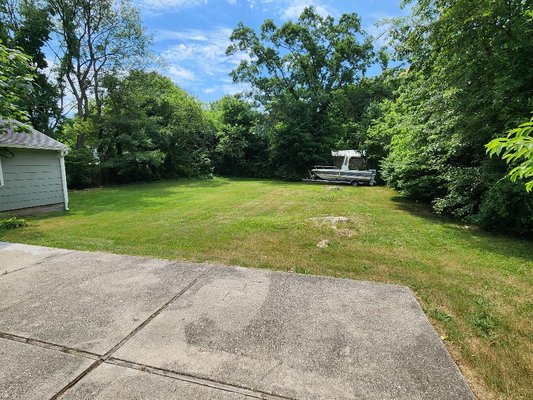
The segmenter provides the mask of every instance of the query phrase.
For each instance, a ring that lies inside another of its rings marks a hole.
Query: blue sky
[[[226,94],[238,93],[244,88],[242,84],[233,84],[228,74],[240,61],[244,55],[226,56],[225,51],[229,43],[228,37],[240,21],[256,30],[266,18],[272,18],[278,25],[290,19],[295,20],[306,6],[311,5],[322,15],[330,14],[337,18],[343,13],[355,12],[361,16],[364,29],[375,37],[384,30],[375,26],[376,21],[405,14],[406,10],[401,10],[400,5],[401,0],[239,0],[135,0],[141,11],[143,23],[154,38],[154,51],[165,59],[166,65],[161,71],[177,84],[199,99],[206,102],[215,100]]]

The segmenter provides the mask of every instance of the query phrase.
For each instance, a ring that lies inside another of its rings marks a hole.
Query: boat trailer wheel
[[[351,185],[355,187],[359,185],[359,182],[356,180],[354,180],[350,182]]]

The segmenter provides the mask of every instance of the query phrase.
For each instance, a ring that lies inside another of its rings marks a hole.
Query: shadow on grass
[[[420,203],[413,200],[408,199],[404,197],[398,195],[391,197],[391,201],[395,204],[398,209],[405,211],[413,215],[427,219],[431,221],[442,223],[457,223],[457,221],[453,221],[452,219],[439,215],[435,213],[430,205],[426,203]]]
[[[226,187],[232,183],[245,182],[252,182],[267,186],[280,186],[288,184],[286,182],[271,180],[261,180],[250,178],[216,178],[212,179],[175,179],[114,185],[69,191],[71,199],[70,211],[58,211],[46,213],[27,218],[36,221],[47,219],[63,218],[69,216],[78,216],[82,217],[96,215],[107,212],[117,212],[134,213],[161,207],[172,207],[172,200],[169,201],[169,197],[176,197],[176,202],[185,201],[193,201],[211,189],[215,190]],[[194,189],[200,189],[196,194]]]
[[[56,211],[25,217],[30,221],[50,220],[72,216],[91,216],[111,211],[116,213],[121,211],[131,213],[139,212],[159,207],[171,207],[168,197],[176,197],[176,201],[184,201],[193,200],[205,192],[196,194],[193,189],[217,189],[225,187],[233,183],[244,182],[253,182],[272,187],[287,185],[287,182],[266,179],[242,178],[217,178],[211,179],[174,179],[113,185],[75,190],[69,190],[71,201],[70,211]],[[2,233],[0,230],[0,238]]]
[[[166,180],[147,182],[132,183],[120,185],[114,185],[76,190],[69,190],[70,200],[70,211],[55,211],[24,217],[30,221],[46,220],[70,216],[89,216],[99,214],[103,212],[123,210],[129,212],[134,212],[168,204],[167,198],[171,196],[180,196],[180,187],[185,191],[190,189],[217,188],[227,185],[231,182],[223,179],[203,180],[196,180],[179,179],[175,180]],[[5,212],[3,217],[10,217],[9,212]]]
[[[466,225],[449,217],[439,215],[434,212],[430,205],[413,201],[400,196],[395,196],[390,199],[397,208],[410,214],[416,217],[423,218],[434,224],[442,226],[455,237],[463,241],[467,242],[470,247],[486,252],[490,252],[509,257],[517,258],[529,262],[533,262],[533,238],[503,233],[496,233],[485,231],[475,226]]]

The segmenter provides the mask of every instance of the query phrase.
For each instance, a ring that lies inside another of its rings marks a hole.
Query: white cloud
[[[281,18],[285,20],[292,19],[297,19],[306,6],[313,6],[319,15],[325,16],[330,15],[335,15],[335,11],[330,6],[326,4],[329,0],[244,0],[252,10],[258,6],[262,6],[264,12],[275,12]],[[216,0],[138,0],[141,7],[153,13],[159,13],[179,10],[185,8],[189,8],[208,5],[209,3],[214,4]],[[226,0],[226,4],[233,5],[237,4],[238,0]],[[169,34],[169,31],[161,31],[162,35]]]
[[[234,84],[229,76],[230,72],[236,68],[241,61],[250,59],[247,53],[241,52],[227,56],[225,52],[230,43],[232,28],[224,27],[209,29],[157,30],[155,37],[157,43],[164,46],[161,55],[168,67],[161,71],[183,88],[194,94],[201,94],[211,98],[225,94],[233,94],[251,90],[250,84]],[[327,15],[334,14],[334,10],[330,9],[328,0],[225,0],[225,4],[247,4],[251,7],[267,8],[269,12],[285,20],[298,17],[305,7],[312,5],[320,15]],[[168,6],[170,10],[180,7],[205,5],[209,3],[213,4],[215,0],[139,0],[159,11]]]
[[[199,41],[204,42],[210,39],[205,35],[205,31],[194,29],[189,29],[187,30],[179,31],[161,30],[157,30],[155,36],[156,41],[180,40],[191,41]]]
[[[167,73],[175,82],[193,81],[197,80],[196,76],[193,72],[188,69],[181,67],[173,65],[172,65],[167,69],[166,70]]]
[[[289,3],[283,11],[281,15],[281,18],[286,20],[291,19],[296,19],[299,17],[306,7],[313,6],[318,14],[324,17],[329,15],[333,15],[334,13],[328,9],[327,5],[323,5],[311,0],[305,1],[298,0],[294,0],[289,2]]]
[[[244,92],[249,92],[252,88],[250,84],[246,83],[227,83],[208,87],[202,90],[203,93],[207,94],[220,93],[226,95],[232,95]]]
[[[233,30],[224,26],[208,30],[159,31],[157,35],[159,41],[165,41],[169,42],[161,55],[168,67],[161,71],[176,83],[193,94],[202,94],[211,97],[220,96],[224,94],[234,94],[249,89],[249,85],[233,84],[229,74],[241,61],[249,58],[247,54],[241,52],[227,57],[225,52],[230,43],[229,38]]]
[[[386,26],[379,26],[375,23],[364,28],[367,33],[372,36],[374,40],[374,44],[378,47],[387,47],[389,39],[388,31]]]
[[[227,84],[221,85],[221,89],[224,94],[231,95],[249,91],[252,89],[249,83],[236,83],[234,84]]]
[[[323,1],[317,0],[247,0],[248,5],[253,9],[259,6],[263,6],[263,12],[272,12],[272,9],[282,20],[297,19],[306,7],[313,6],[318,14],[324,17],[328,15],[337,15],[336,11],[327,4],[328,0]]]
[[[140,4],[142,8],[148,9],[154,11],[161,11],[176,10],[188,7],[193,7],[207,4],[209,0],[141,0]]]
[[[230,43],[229,38],[233,29],[227,28],[215,28],[214,30],[208,31],[197,31],[196,34],[202,37],[206,37],[207,41],[191,40],[183,40],[182,43],[172,45],[162,52],[163,57],[168,63],[181,65],[185,64],[194,65],[194,71],[200,71],[207,75],[217,75],[223,73],[227,74],[243,60],[247,59],[246,53],[239,53],[230,56],[226,56],[225,52]]]

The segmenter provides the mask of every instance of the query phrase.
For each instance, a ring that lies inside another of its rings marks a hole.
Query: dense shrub
[[[240,96],[225,96],[219,100],[213,103],[207,113],[215,134],[215,145],[211,156],[213,160],[215,173],[226,176],[255,177],[265,177],[265,173],[271,175],[271,170],[267,167],[269,162],[268,145],[268,138],[264,128],[259,122],[261,115],[253,105]]]
[[[500,136],[523,120],[533,109],[531,93],[533,74],[528,56],[533,50],[531,38],[533,27],[529,2],[517,0],[487,2],[480,0],[458,2],[445,1],[441,2],[419,1],[413,4],[410,15],[392,22],[390,33],[396,48],[396,55],[408,61],[410,65],[404,73],[394,101],[382,103],[380,116],[370,125],[369,137],[392,137],[382,164],[384,177],[389,185],[400,190],[407,197],[432,203],[436,211],[478,224],[485,229],[523,233],[530,232],[533,219],[532,198],[519,184],[513,185],[503,178],[507,172],[502,162],[489,160],[485,146],[492,138]],[[520,159],[527,151],[521,143],[515,155]]]
[[[65,165],[67,176],[67,181],[68,187],[78,189],[101,185],[101,166],[98,159],[96,158],[93,150],[89,149],[82,149],[80,150],[72,150],[65,158]]]
[[[508,178],[504,178],[497,181],[482,197],[478,212],[469,219],[474,223],[485,229],[493,231],[508,232],[529,236],[533,235],[533,196],[525,191],[523,183],[517,182],[511,182]]]

